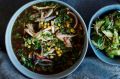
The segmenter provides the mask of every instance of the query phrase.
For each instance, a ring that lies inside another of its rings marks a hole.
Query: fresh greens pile
[[[92,43],[99,49],[105,51],[105,55],[106,53],[110,58],[114,58],[116,56],[120,56],[120,12],[116,11],[113,12],[105,15],[100,18],[98,18],[96,19],[94,24],[93,25],[94,32],[93,30],[92,34]]]

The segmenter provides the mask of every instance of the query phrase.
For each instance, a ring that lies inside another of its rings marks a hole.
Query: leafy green
[[[33,44],[34,48],[35,49],[41,49],[41,45],[39,40],[35,39],[34,40],[34,46]]]
[[[105,51],[107,55],[111,58],[114,58],[116,56],[120,56],[120,28],[119,30],[120,26],[120,13],[116,11],[112,13],[107,14],[109,15],[105,15],[101,18],[97,18],[99,19],[95,20],[95,24],[93,24],[94,28],[94,30],[92,34],[93,38],[92,36],[92,43],[99,49]]]
[[[29,38],[25,39],[24,37],[25,44],[23,45],[28,48],[34,48],[36,50],[37,49],[41,49],[41,44],[39,40],[35,38]]]
[[[92,43],[98,48],[102,50],[105,48],[103,39],[102,38],[98,38],[96,41],[92,40]]]
[[[70,17],[66,14],[62,14],[60,15],[55,19],[55,23],[56,25],[60,24],[64,24],[66,21],[70,19]]]
[[[25,55],[25,51],[24,53],[22,49],[18,49],[17,55],[18,55],[19,58],[20,56],[20,60],[25,66],[30,67],[32,68],[34,65],[32,59],[30,59],[26,56],[28,55]]]

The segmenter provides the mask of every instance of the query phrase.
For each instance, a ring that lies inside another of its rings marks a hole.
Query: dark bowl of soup
[[[26,4],[19,9],[11,18],[6,31],[5,42],[8,55],[11,61],[16,68],[17,69],[26,76],[30,78],[37,79],[41,78],[42,79],[52,79],[61,78],[66,76],[73,72],[80,65],[83,60],[85,56],[88,44],[87,37],[87,31],[86,26],[82,18],[78,12],[73,8],[67,4],[61,1],[57,1],[51,0],[49,1],[32,1]]]

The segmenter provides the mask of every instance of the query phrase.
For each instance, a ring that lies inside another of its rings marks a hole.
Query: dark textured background
[[[5,49],[4,40],[5,32],[7,25],[9,21],[12,16],[16,11],[18,9],[23,5],[28,2],[33,0],[0,0],[0,48],[2,48],[2,52],[0,49],[0,79],[28,79],[17,71],[13,66],[10,61],[6,53]],[[90,47],[89,48],[87,53],[87,57],[84,60],[82,64],[80,65],[76,71],[67,77],[65,78],[68,79],[120,79],[120,67],[116,66],[112,66],[102,62],[96,57]],[[118,4],[120,1],[118,0],[61,0],[66,2],[75,8],[81,15],[86,23],[87,27],[88,25],[88,24],[92,15],[99,9],[104,6],[112,4]]]

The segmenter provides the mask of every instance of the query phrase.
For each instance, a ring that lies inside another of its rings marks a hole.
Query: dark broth
[[[76,28],[75,29],[76,32],[75,35],[77,34],[77,36],[73,37],[71,43],[72,41],[72,48],[68,48],[64,49],[69,51],[66,52],[63,52],[62,56],[55,56],[52,60],[51,58],[52,64],[52,66],[42,66],[38,64],[35,64],[35,62],[36,56],[34,56],[34,52],[38,54],[42,51],[41,47],[40,50],[38,49],[35,50],[34,47],[34,45],[31,45],[31,48],[29,48],[25,47],[25,40],[23,39],[27,39],[32,37],[26,33],[25,33],[24,29],[26,28],[26,24],[31,23],[33,24],[35,32],[36,34],[40,29],[39,27],[38,29],[39,22],[34,22],[34,20],[30,20],[30,16],[33,14],[38,13],[40,12],[32,8],[32,6],[28,8],[22,13],[20,15],[15,22],[12,32],[12,45],[15,53],[18,59],[21,63],[23,65],[32,71],[42,74],[55,74],[63,71],[67,69],[73,65],[79,58],[82,51],[83,46],[84,42],[84,37],[83,39],[84,34],[83,29],[78,18],[76,19],[78,19],[78,23]],[[40,6],[38,7],[44,6],[55,5],[60,6],[54,11],[59,11],[63,9],[67,8],[67,7],[57,3],[53,2],[45,2],[43,3],[36,4],[33,6]],[[61,30],[64,32],[62,33],[72,34],[66,32],[67,28],[62,28],[65,30]],[[74,25],[75,24],[74,22],[74,18],[70,16],[73,20],[73,21],[70,26]],[[29,54],[32,53],[32,58],[29,58]],[[55,14],[55,12],[52,12],[54,13],[50,16],[54,16]],[[56,17],[60,16],[58,15],[60,14],[56,15]],[[59,44],[58,42],[56,45],[56,47],[58,43]],[[60,48],[62,49],[61,45]],[[72,12],[71,9],[70,11]],[[40,16],[39,14],[38,16]]]

